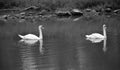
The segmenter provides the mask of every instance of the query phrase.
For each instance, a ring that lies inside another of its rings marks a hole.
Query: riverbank
[[[35,19],[39,20],[38,19],[40,20],[53,17],[61,17],[59,18],[63,17],[67,18],[74,17],[78,19],[75,19],[75,21],[79,19],[80,17],[84,17],[90,19],[88,18],[93,18],[99,16],[105,15],[106,17],[115,16],[119,16],[120,14],[120,9],[112,10],[114,9],[108,8],[104,8],[103,10],[103,8],[99,10],[91,9],[92,8],[88,8],[81,10],[83,9],[76,9],[78,8],[72,9],[68,9],[64,8],[58,9],[54,11],[50,11],[45,9],[41,10],[37,10],[40,8],[35,6],[31,6],[23,9],[4,9],[0,10],[0,20],[4,20],[5,21],[13,19],[12,20],[16,19],[14,20],[18,19],[17,20],[19,19],[21,23],[21,19],[22,21],[25,20],[29,20],[27,19],[32,20],[37,20]]]
[[[105,12],[110,13],[115,10],[117,10],[117,13],[119,8],[120,10],[120,1],[116,0],[74,0],[76,1],[72,0],[49,0],[51,1],[47,0],[10,0],[12,1],[5,0],[1,0],[0,3],[0,13],[1,13],[0,15],[5,15],[7,13],[13,13],[11,14],[16,13],[14,14],[18,13],[16,14],[24,13],[22,12],[29,13],[30,11],[30,14],[36,13],[40,15],[52,14],[61,15],[63,16],[66,15],[70,16],[77,13],[77,15],[80,15],[80,17],[83,13],[86,14],[86,11],[93,12],[93,10],[95,14],[96,12],[102,14]]]
[[[105,0],[107,1],[101,0],[84,0],[86,1],[80,0],[75,0],[77,1],[69,0],[51,0],[53,1],[45,0],[46,1],[40,0],[29,0],[31,1],[27,0],[28,1],[20,0],[14,0],[6,2],[4,1],[0,1],[0,6],[1,4],[0,9],[1,7],[0,12],[0,19],[6,21],[10,19],[18,19],[23,20],[30,19],[35,20],[39,18],[40,19],[54,17],[52,16],[57,17],[68,17],[66,18],[73,17],[77,17],[77,18],[81,17],[85,17],[90,18],[96,16],[107,15],[109,17],[112,15],[119,15],[120,13],[120,1],[114,0],[115,1],[111,0]]]

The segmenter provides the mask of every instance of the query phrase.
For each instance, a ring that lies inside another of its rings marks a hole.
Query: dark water
[[[120,26],[119,21],[119,17],[115,18],[108,18],[103,20],[103,18],[101,17],[97,17],[99,18],[89,19],[82,18],[76,21],[73,21],[73,19],[63,18],[54,18],[48,19],[41,21],[35,21],[33,22],[29,21],[19,22],[14,20],[10,20],[5,22],[4,21],[0,21],[0,70],[120,70],[120,42],[120,32],[119,30]],[[102,41],[98,43],[93,43],[85,38],[85,35],[97,32],[102,34],[102,25],[106,23],[107,29],[107,37],[106,44],[105,46],[105,41]],[[38,28],[39,24],[44,26],[43,35],[43,41],[27,41],[21,42],[19,36],[18,38],[18,34],[20,34],[24,35],[30,33],[34,33],[32,34],[38,35]]]

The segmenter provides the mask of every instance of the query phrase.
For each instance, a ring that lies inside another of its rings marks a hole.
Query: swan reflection
[[[18,42],[21,47],[19,47],[20,48],[20,54],[21,54],[21,62],[22,62],[22,65],[21,65],[22,70],[38,70],[38,63],[37,63],[37,57],[36,57],[37,54],[38,53],[40,52],[40,54],[43,54],[43,40],[25,40],[25,39],[22,39]],[[39,45],[39,47],[38,46]],[[40,51],[38,52],[38,51]],[[37,46],[37,47],[36,46]],[[35,49],[36,48],[36,49]]]
[[[42,55],[44,51],[43,48],[43,40],[39,40],[39,50]]]
[[[106,42],[107,39],[104,39],[103,50],[105,53],[107,51]]]
[[[93,43],[99,43],[103,41],[105,39],[101,38],[86,38],[86,40],[88,40],[92,42]]]
[[[103,51],[106,52],[107,50],[106,45],[106,41],[107,39],[106,38],[102,39],[96,39],[92,38],[88,38],[85,40],[89,40],[93,43],[99,43],[103,41]]]
[[[21,39],[19,42],[28,46],[33,46],[39,41],[39,50],[42,55],[43,53],[43,40],[39,39],[41,40],[34,40],[28,39],[29,40],[25,39]]]
[[[21,39],[19,42],[29,45],[33,45],[37,42],[39,41],[37,40],[31,40]]]

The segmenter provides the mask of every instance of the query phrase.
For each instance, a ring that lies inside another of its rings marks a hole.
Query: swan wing
[[[104,36],[102,34],[96,33],[91,34],[96,38],[104,38]]]
[[[24,39],[39,39],[39,37],[33,34],[28,34],[24,36]]]
[[[86,35],[87,38],[103,38],[105,37],[101,34],[97,33],[93,33],[90,35]]]

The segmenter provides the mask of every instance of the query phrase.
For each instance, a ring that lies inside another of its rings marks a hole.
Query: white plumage
[[[89,35],[85,35],[87,39],[88,40],[92,41],[94,43],[100,42],[105,39],[107,38],[106,31],[106,25],[104,23],[103,28],[103,35],[99,33],[93,33]]]
[[[18,36],[24,39],[39,39],[39,37],[33,34],[28,34],[23,36],[21,35]]]
[[[36,40],[43,39],[42,30],[42,25],[40,25],[39,28],[39,37],[33,34],[29,34],[25,35],[24,36],[19,34],[18,36],[23,39],[32,40]]]
[[[87,38],[92,38],[93,40],[93,38],[97,39],[100,38],[104,38],[104,36],[98,33],[93,33],[90,35],[86,35]]]

